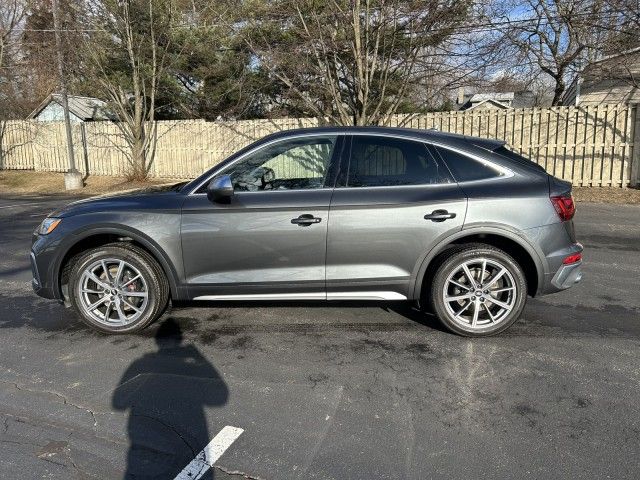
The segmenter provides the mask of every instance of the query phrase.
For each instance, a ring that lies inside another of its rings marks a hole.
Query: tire
[[[70,271],[69,282],[69,299],[72,306],[84,323],[99,331],[112,334],[122,334],[140,331],[162,315],[167,306],[169,297],[169,288],[167,279],[162,269],[151,255],[141,248],[125,243],[113,243],[88,250],[77,256]]]
[[[448,250],[439,258],[431,286],[430,302],[436,315],[447,329],[462,336],[477,337],[494,335],[507,330],[520,316],[526,303],[527,291],[526,277],[520,266],[510,255],[495,247],[482,244],[470,244]]]

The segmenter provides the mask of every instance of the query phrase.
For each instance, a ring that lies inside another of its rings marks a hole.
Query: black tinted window
[[[446,183],[451,181],[447,171],[441,167],[429,152],[424,144],[418,142],[381,137],[354,136],[352,142],[351,156],[348,173],[347,186],[354,187],[412,185]]]
[[[521,165],[526,166],[524,167],[534,168],[541,171],[545,171],[544,168],[533,161],[515,152],[510,150],[504,146],[502,146],[493,151],[498,154],[511,160],[516,162]]]
[[[438,152],[449,168],[455,179],[459,182],[487,179],[501,176],[502,173],[491,167],[458,152],[440,147],[435,147]]]

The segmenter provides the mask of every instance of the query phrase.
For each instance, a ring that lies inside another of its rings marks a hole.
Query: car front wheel
[[[527,288],[526,279],[521,267],[511,256],[499,249],[486,245],[468,245],[449,251],[441,261],[433,280],[431,294],[431,303],[438,317],[447,328],[453,332],[466,336],[485,336],[497,334],[505,330],[519,318],[526,303]]]
[[[84,322],[94,328],[107,333],[129,333],[141,330],[161,315],[167,305],[169,291],[167,281],[163,271],[154,259],[145,251],[133,245],[122,243],[105,245],[84,252],[73,265],[70,275],[69,294],[71,304]]]

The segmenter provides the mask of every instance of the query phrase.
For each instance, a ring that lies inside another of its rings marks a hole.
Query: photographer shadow
[[[219,406],[226,404],[229,395],[228,388],[214,367],[194,345],[183,343],[182,331],[175,319],[169,318],[161,324],[155,336],[158,350],[144,355],[133,362],[123,375],[112,397],[112,406],[117,410],[129,410],[128,427],[129,445],[125,478],[173,478],[182,471],[211,440],[204,407]],[[199,478],[213,478],[213,471],[209,471]]]

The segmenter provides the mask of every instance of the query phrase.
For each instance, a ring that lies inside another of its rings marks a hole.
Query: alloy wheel
[[[128,325],[135,321],[144,314],[149,302],[149,291],[146,280],[138,269],[130,263],[118,258],[108,258],[94,261],[83,270],[78,283],[77,292],[80,306],[86,314],[97,322],[110,327]]]
[[[465,329],[479,330],[499,324],[506,319],[515,306],[517,301],[516,283],[512,274],[501,262],[488,258],[481,257],[465,261],[453,268],[452,272],[446,279],[442,292],[442,296],[445,307],[452,320]]]

